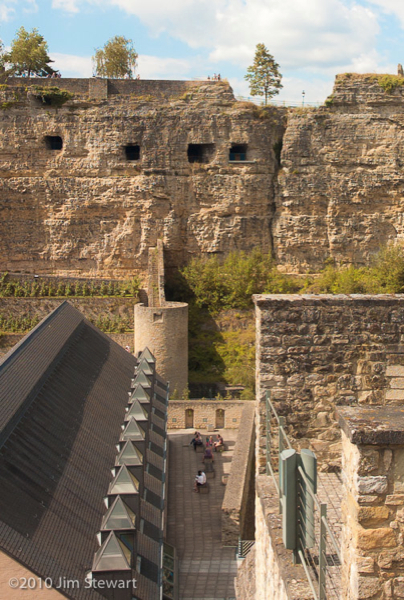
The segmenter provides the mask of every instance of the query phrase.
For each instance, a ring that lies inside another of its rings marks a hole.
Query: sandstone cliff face
[[[260,118],[257,110],[236,102],[228,85],[221,83],[170,87],[165,95],[161,81],[153,97],[153,86],[129,81],[132,88],[104,99],[91,99],[80,90],[70,102],[58,109],[41,104],[31,91],[18,88],[1,91],[3,106],[0,115],[0,270],[94,276],[124,276],[147,270],[147,249],[163,239],[168,267],[184,264],[191,256],[212,253],[226,253],[234,249],[250,250],[257,246],[267,250],[271,247],[271,229],[277,161],[273,147],[283,134],[282,113],[274,109],[268,119]],[[188,162],[188,144],[215,144],[208,150],[210,162],[203,164]],[[232,144],[248,144],[247,162],[229,162],[229,150]],[[60,136],[64,142],[61,150],[50,150],[46,136]],[[127,160],[125,146],[140,146],[140,160]],[[69,88],[62,80],[58,85]]]
[[[313,110],[298,109],[289,113],[281,160],[282,167],[278,176],[275,211],[272,230],[274,247],[279,261],[285,271],[301,272],[323,268],[325,258],[332,256],[341,264],[365,264],[380,247],[391,240],[404,240],[404,100],[403,87],[388,95],[381,87],[376,76],[348,75],[337,76],[333,95],[329,106]]]

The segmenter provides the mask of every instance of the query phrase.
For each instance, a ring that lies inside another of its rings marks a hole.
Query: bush
[[[33,86],[34,95],[42,100],[43,104],[52,106],[57,107],[61,106],[74,97],[74,95],[66,90],[60,88],[56,86],[43,87],[39,86]]]
[[[193,295],[195,304],[199,307],[207,308],[214,313],[224,309],[244,309],[252,307],[252,294],[263,293],[292,293],[298,291],[299,285],[294,278],[286,276],[279,272],[270,254],[264,254],[256,248],[252,253],[236,252],[230,253],[222,263],[216,256],[206,259],[193,259],[190,264],[180,272]]]
[[[404,78],[396,75],[391,75],[387,74],[382,76],[378,78],[378,83],[383,89],[386,93],[390,94],[396,89],[404,85]]]

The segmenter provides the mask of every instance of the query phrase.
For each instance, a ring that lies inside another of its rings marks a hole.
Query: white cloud
[[[116,6],[130,14],[135,15],[156,35],[164,31],[188,44],[191,48],[204,48],[209,50],[211,62],[230,61],[245,67],[251,62],[257,42],[265,43],[284,69],[299,68],[309,64],[313,66],[340,65],[349,63],[362,54],[372,50],[379,28],[376,15],[371,9],[347,0],[282,0],[226,0],[139,0],[53,0],[53,7],[75,12],[86,3],[101,7]],[[393,0],[372,0],[381,3],[395,2]]]
[[[396,15],[401,22],[401,26],[404,27],[404,5],[402,0],[366,0],[371,4],[380,8],[387,14],[392,14]]]
[[[67,77],[91,77],[92,73],[92,64],[91,57],[85,57],[73,55],[57,53],[51,53],[50,56],[53,61],[52,68],[61,72],[62,76]]]
[[[75,13],[79,12],[79,9],[77,5],[77,1],[75,0],[53,0],[52,3],[52,8],[59,9],[63,10],[69,13]]]
[[[163,58],[147,55],[140,55],[138,59],[138,66],[137,71],[142,79],[151,79],[155,78],[168,79],[179,79],[189,77],[190,65],[188,60],[183,59]]]

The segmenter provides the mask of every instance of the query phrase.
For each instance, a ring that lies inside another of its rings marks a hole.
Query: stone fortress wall
[[[404,295],[380,295],[376,296],[344,295],[259,295],[254,297],[256,306],[257,358],[257,390],[259,421],[257,438],[259,462],[259,472],[263,473],[265,458],[265,395],[268,390],[279,414],[285,415],[289,433],[300,447],[310,447],[316,454],[323,469],[340,469],[341,435],[336,412],[339,407],[354,405],[400,405],[404,403]]]
[[[125,277],[134,272],[146,273],[148,248],[163,239],[168,269],[187,263],[191,257],[255,248],[272,250],[281,268],[289,273],[320,269],[329,255],[341,264],[367,263],[383,244],[403,238],[404,156],[403,110],[404,102],[402,87],[386,94],[378,82],[378,76],[345,75],[337,76],[333,94],[324,107],[288,109],[273,107],[266,113],[251,104],[236,101],[227,82],[145,81],[86,79],[11,79],[7,88],[0,90],[0,185],[2,217],[0,228],[0,262],[5,270],[72,275]],[[56,85],[74,92],[74,98],[59,109],[44,105],[35,94],[34,85],[47,86]],[[231,147],[244,145],[246,161],[229,160]],[[62,138],[62,150],[51,150],[49,136]],[[190,144],[196,146],[201,158],[196,163],[188,154]],[[138,156],[127,156],[127,147],[138,147]]]

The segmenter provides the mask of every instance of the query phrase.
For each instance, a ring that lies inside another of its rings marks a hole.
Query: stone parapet
[[[389,600],[404,597],[404,555],[403,546],[404,524],[404,410],[394,407],[357,407],[339,409],[340,421],[342,429],[342,476],[345,492],[342,508],[342,600],[363,600],[368,599]]]
[[[255,408],[253,403],[246,403],[244,406],[236,443],[233,454],[230,474],[226,486],[225,496],[222,505],[222,544],[225,546],[236,546],[238,542],[239,538],[244,539],[245,521],[251,516],[246,514],[250,489],[254,484],[254,453],[255,445],[254,426]]]
[[[259,467],[263,473],[265,460],[265,394],[269,391],[278,413],[285,416],[289,435],[295,438],[297,447],[311,447],[317,455],[321,469],[338,469],[340,464],[340,432],[336,412],[337,407],[353,405],[385,405],[390,407],[404,404],[404,295],[397,295],[255,295],[256,315],[258,425],[257,436]]]
[[[279,502],[276,489],[271,477],[265,476],[257,476],[256,483],[257,496],[256,501],[256,529],[258,533],[255,546],[255,560],[256,572],[255,585],[256,591],[255,600],[312,600],[312,594],[302,566],[292,564],[292,551],[285,549],[282,542],[282,518],[279,512]],[[237,600],[245,600],[240,596]]]
[[[247,401],[238,401],[232,400],[228,401],[182,400],[170,400],[168,408],[168,429],[182,429],[186,428],[195,429],[206,429],[210,424],[216,429],[238,429],[242,420],[243,408],[249,403],[253,407],[254,403]],[[193,411],[191,416],[188,411]],[[224,425],[220,427],[217,425]]]

